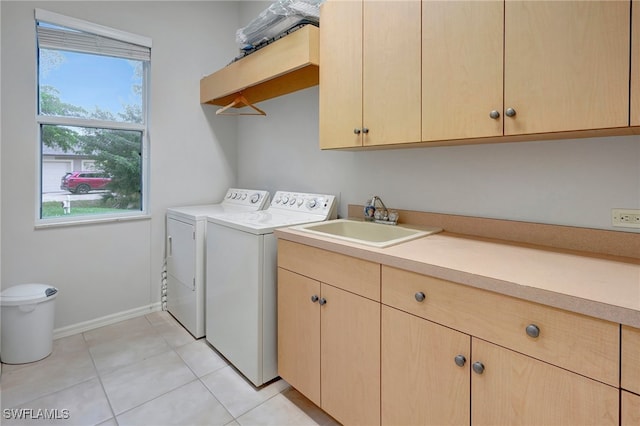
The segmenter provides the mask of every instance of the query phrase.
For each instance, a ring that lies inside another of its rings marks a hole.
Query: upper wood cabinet
[[[420,142],[461,143],[476,141],[520,140],[567,136],[629,133],[629,125],[640,125],[640,37],[634,37],[630,47],[631,1],[422,1],[329,0],[322,6],[320,90],[320,148],[349,148]],[[635,31],[639,25],[640,6],[633,8]],[[630,66],[634,67],[630,100]],[[635,59],[630,63],[630,48]]]
[[[503,135],[502,113],[503,109],[503,77],[504,1],[423,1],[422,6],[422,141],[432,141],[497,136]],[[490,117],[492,110],[495,118]]]
[[[622,127],[628,126],[629,90],[629,79],[630,1],[505,1],[505,48],[504,95],[505,103],[504,134],[511,135]],[[516,115],[509,116],[510,108]]]
[[[640,126],[640,0],[633,0],[632,5],[632,44],[631,59],[632,63],[631,76],[631,114],[630,121],[632,126]]]
[[[327,0],[321,7],[320,56],[322,63],[320,70],[320,93],[319,98],[320,148],[348,148],[420,141],[421,111],[420,91],[421,77],[420,31],[421,25],[420,2],[403,0],[393,1],[375,1]]]

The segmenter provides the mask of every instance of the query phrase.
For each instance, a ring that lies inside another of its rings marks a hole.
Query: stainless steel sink
[[[295,226],[292,229],[319,235],[367,245],[382,248],[419,238],[442,231],[442,228],[429,228],[415,229],[398,226],[353,220],[343,219],[328,221]]]

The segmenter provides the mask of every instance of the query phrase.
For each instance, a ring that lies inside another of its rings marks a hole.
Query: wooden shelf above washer
[[[228,105],[241,94],[251,103],[255,103],[317,85],[319,81],[319,29],[311,24],[298,30],[202,79],[200,83],[200,103],[224,106]]]

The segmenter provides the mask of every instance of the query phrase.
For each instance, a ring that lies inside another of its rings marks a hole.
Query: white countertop
[[[512,296],[603,319],[640,328],[640,262],[629,259],[558,250],[446,233],[432,235],[386,248],[376,248],[284,228],[276,231],[276,236],[280,238],[443,279]]]

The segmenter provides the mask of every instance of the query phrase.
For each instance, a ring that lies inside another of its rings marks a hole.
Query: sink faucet
[[[380,197],[375,194],[365,207],[365,220],[372,220],[378,223],[388,224],[392,225],[396,225],[398,220],[398,213],[395,211],[389,211]]]

